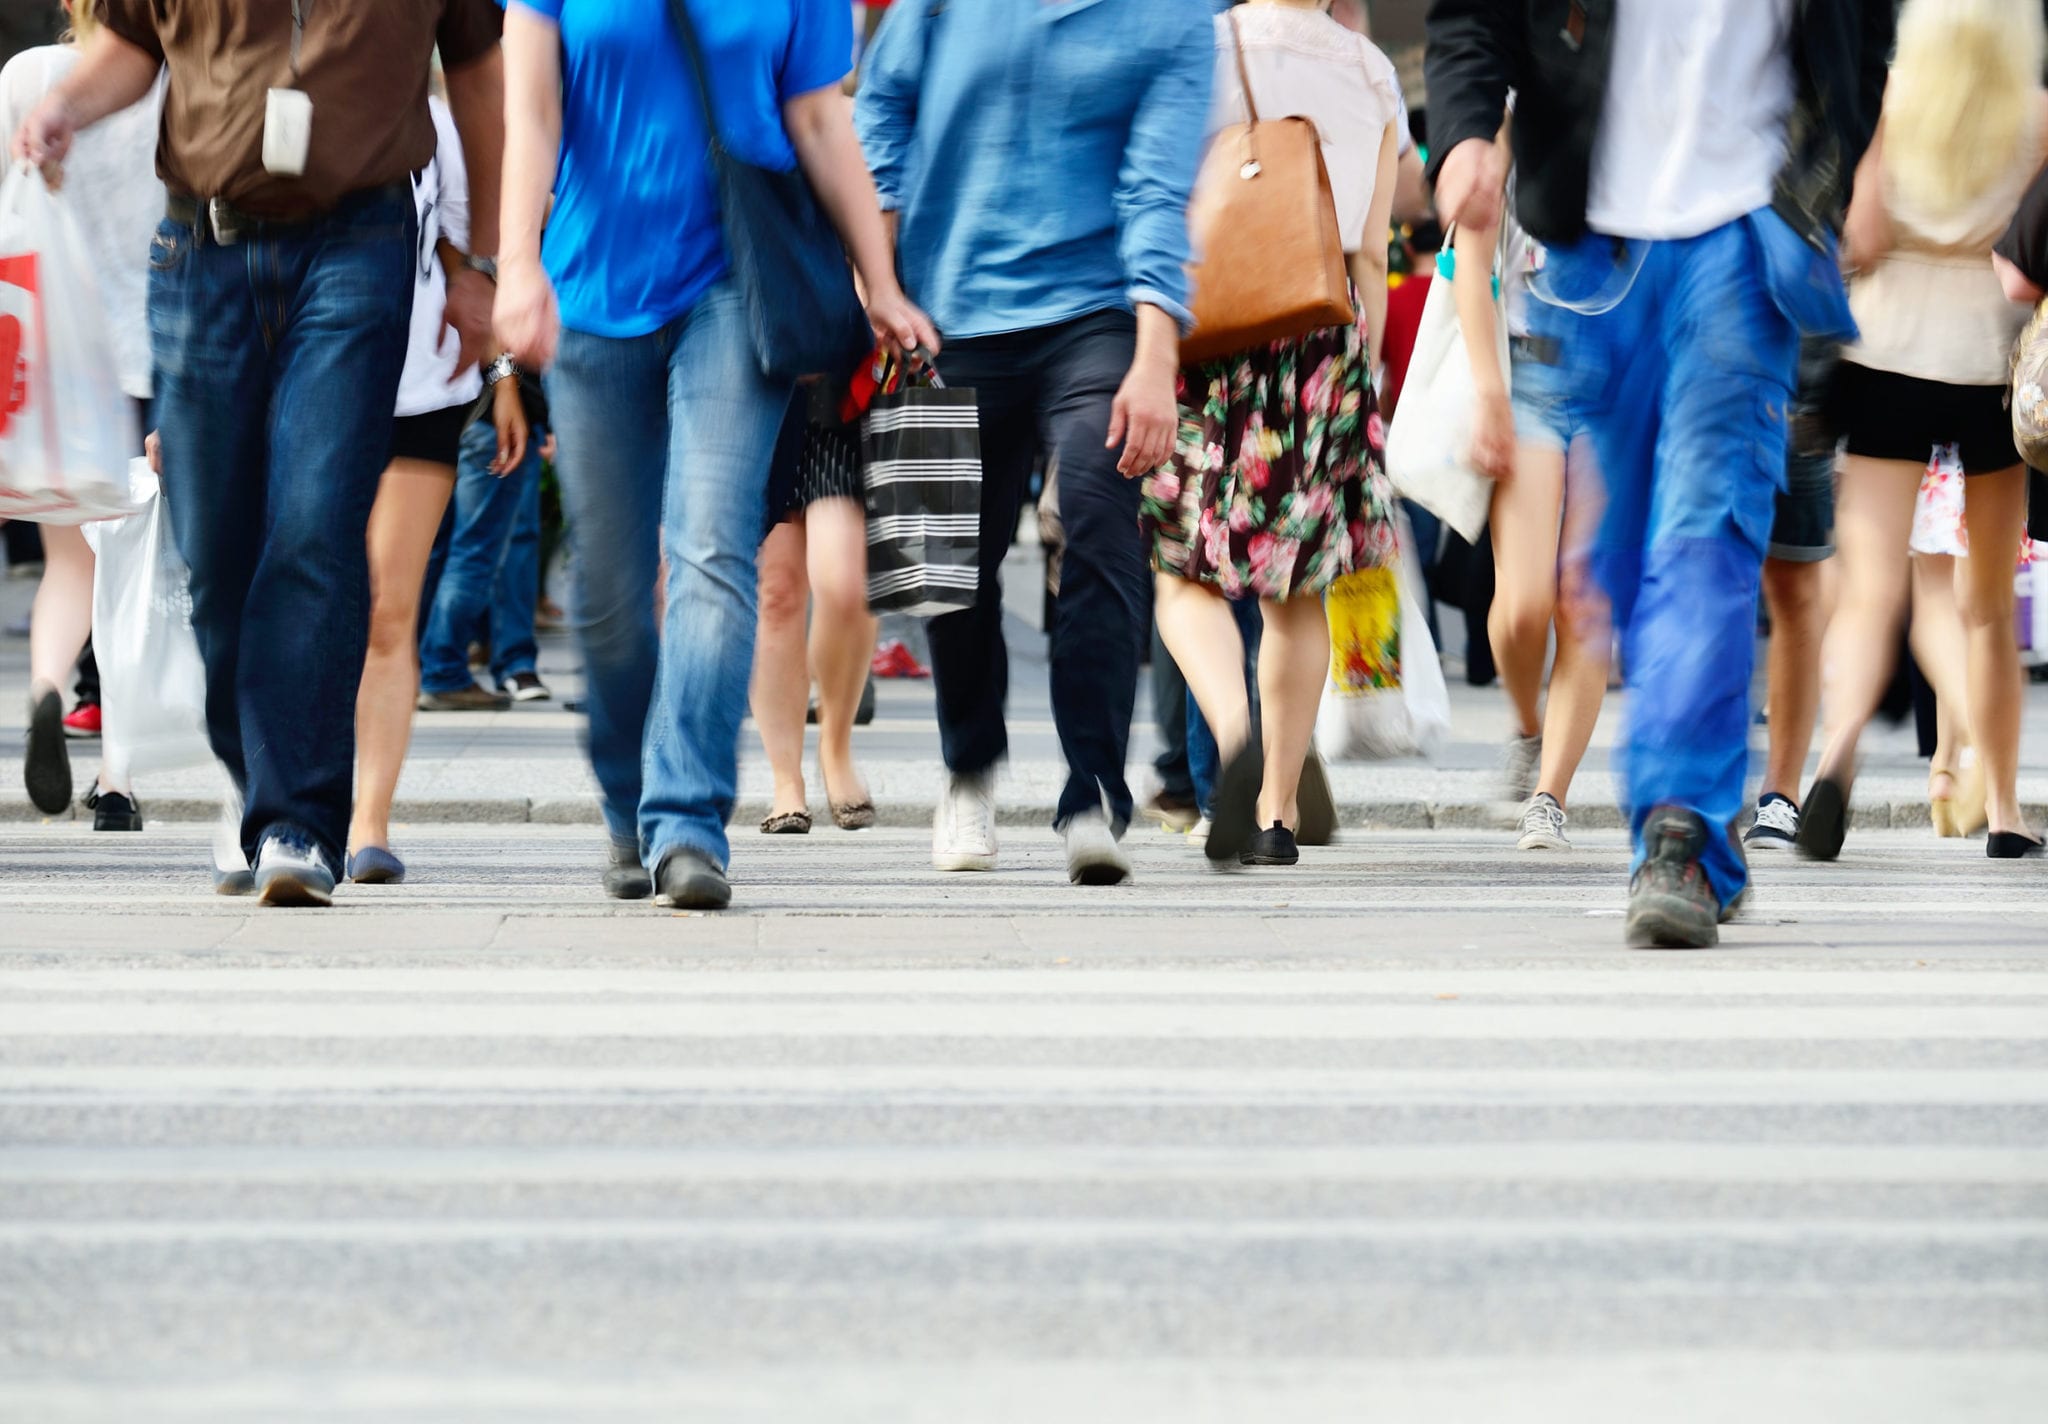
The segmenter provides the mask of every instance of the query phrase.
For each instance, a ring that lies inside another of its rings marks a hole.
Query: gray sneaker
[[[1072,817],[1062,830],[1070,881],[1076,885],[1105,886],[1121,884],[1130,879],[1132,867],[1102,812],[1091,810]]]
[[[1500,799],[1504,808],[1520,808],[1525,806],[1536,793],[1541,764],[1542,738],[1539,734],[1531,737],[1512,736],[1506,745],[1502,763]]]
[[[294,827],[278,827],[266,832],[260,844],[255,872],[254,886],[260,903],[273,907],[306,908],[328,907],[332,902],[336,877],[325,853],[308,835]]]
[[[1565,833],[1568,815],[1549,793],[1538,793],[1529,800],[1522,813],[1519,829],[1518,849],[1524,851],[1544,850],[1555,851],[1570,851],[1572,846]]]

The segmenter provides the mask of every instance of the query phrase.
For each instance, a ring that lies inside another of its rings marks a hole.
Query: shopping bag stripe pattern
[[[978,409],[971,389],[913,386],[877,396],[863,422],[869,566],[868,596],[871,609],[930,617],[971,607],[979,594],[980,571],[981,460]]]

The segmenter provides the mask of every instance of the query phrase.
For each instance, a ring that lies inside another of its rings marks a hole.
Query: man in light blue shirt
[[[1037,456],[1058,470],[1058,503],[1067,541],[1050,639],[1053,713],[1070,773],[1056,813],[1075,883],[1116,884],[1130,873],[1118,843],[1134,808],[1123,773],[1141,649],[1149,628],[1148,572],[1137,526],[1138,476],[1164,462],[1175,438],[1179,332],[1189,323],[1187,204],[1206,132],[1214,54],[1211,6],[1203,0],[899,0],[879,32],[863,69],[856,124],[885,209],[898,220],[898,258],[905,289],[933,318],[948,342],[939,365],[948,384],[978,391],[982,443],[981,584],[976,607],[933,620],[930,631],[944,756],[952,777],[934,824],[934,867],[945,871],[995,868],[993,769],[1008,749],[1003,711],[1008,672],[998,575]]]

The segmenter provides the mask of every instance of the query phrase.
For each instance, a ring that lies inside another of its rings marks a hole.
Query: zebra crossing
[[[994,877],[933,877],[910,831],[739,847],[739,915],[713,919],[603,903],[587,833],[526,828],[422,830],[406,842],[419,882],[317,915],[262,914],[203,893],[200,828],[108,847],[86,834],[0,829],[0,1419],[1385,1420],[2037,1420],[2048,1385],[2048,878],[1907,835],[1868,835],[1839,866],[1764,865],[1756,905],[1715,953],[1652,956],[1619,949],[1620,841],[1536,865],[1481,834],[1357,835],[1286,875],[1213,877],[1169,837],[1141,837],[1130,891],[1070,890],[1050,834],[1011,833]]]

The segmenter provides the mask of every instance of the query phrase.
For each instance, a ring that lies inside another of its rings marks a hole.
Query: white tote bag
[[[1475,412],[1475,385],[1459,322],[1452,279],[1443,255],[1451,252],[1452,233],[1446,233],[1437,271],[1425,301],[1412,358],[1386,442],[1385,465],[1396,492],[1433,513],[1468,542],[1476,543],[1487,522],[1495,485],[1469,463]],[[1510,370],[1506,316],[1495,280],[1494,325],[1503,380]]]
[[[1405,515],[1397,511],[1399,550],[1394,571],[1398,589],[1397,640],[1400,678],[1396,687],[1352,689],[1334,675],[1326,683],[1315,727],[1315,747],[1326,760],[1377,760],[1434,755],[1451,729],[1448,689],[1427,620],[1426,598],[1411,530]]]
[[[103,753],[108,784],[125,788],[134,775],[208,764],[213,760],[205,719],[206,676],[192,626],[188,573],[176,546],[157,480],[144,460],[134,460],[134,498],[141,508],[124,518],[87,524],[84,531],[96,554],[92,635],[102,683]]]
[[[133,408],[118,386],[113,341],[80,233],[67,208],[34,168],[17,162],[0,182],[0,517],[69,525],[120,514],[131,509],[128,469],[131,452],[139,446]]]

